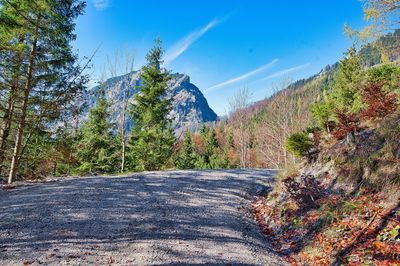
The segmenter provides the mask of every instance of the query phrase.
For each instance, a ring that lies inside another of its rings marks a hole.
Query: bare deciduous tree
[[[305,86],[294,93],[290,91],[291,79],[285,78],[274,88],[275,94],[267,103],[261,117],[261,123],[258,123],[257,133],[258,135],[257,148],[265,167],[281,168],[295,162],[295,158],[286,151],[285,144],[286,140],[292,133],[303,130],[305,126],[310,124],[310,116],[308,110],[308,104],[318,95],[308,95],[313,91],[319,90],[308,90]]]
[[[239,147],[240,167],[244,168],[248,167],[249,151],[250,135],[248,131],[248,123],[249,123],[247,114],[246,109],[250,104],[251,94],[247,88],[243,88],[238,91],[230,102],[230,116],[236,125],[236,129],[238,133],[238,137],[237,139]]]
[[[115,77],[119,75],[130,74],[134,69],[134,54],[127,51],[123,52],[119,51],[115,51],[113,57],[108,57],[107,60],[108,69],[111,77]],[[129,88],[125,86],[121,86],[122,91],[120,92],[122,97],[122,107],[120,110],[118,117],[118,130],[120,135],[121,141],[121,166],[120,171],[122,174],[125,170],[125,166],[126,148],[127,139],[126,130],[127,132],[126,123],[126,116],[129,98]]]

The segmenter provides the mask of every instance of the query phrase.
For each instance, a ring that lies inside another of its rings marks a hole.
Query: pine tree
[[[335,112],[335,107],[334,103],[331,98],[326,89],[323,92],[323,97],[322,101],[312,104],[310,110],[314,119],[315,119],[318,125],[322,130],[325,130],[330,133],[332,124],[335,123],[335,115],[334,110]]]
[[[322,101],[312,104],[310,110],[319,127],[330,133],[334,126],[338,123],[337,112],[352,114],[356,114],[363,109],[364,105],[362,98],[360,87],[360,83],[363,77],[363,71],[361,65],[361,58],[354,46],[347,51],[345,58],[340,61],[334,84],[333,84],[331,93],[328,93],[325,88]]]
[[[15,106],[18,90],[21,80],[21,68],[24,49],[23,45],[24,39],[23,35],[20,32],[22,27],[18,19],[11,11],[11,6],[7,5],[1,7],[0,14],[0,45],[1,49],[0,58],[0,72],[2,73],[2,77],[0,81],[1,103],[1,111],[0,112],[2,120],[0,126],[0,174],[6,155],[6,150],[11,148],[7,146],[11,130],[11,126],[15,111]]]
[[[362,102],[362,98],[359,89],[359,84],[362,77],[361,59],[354,47],[351,47],[346,54],[346,56],[340,63],[337,76],[333,88],[331,99],[334,103],[337,110],[342,110],[348,112],[357,112],[361,110],[363,106]]]
[[[196,155],[192,138],[191,133],[188,129],[184,134],[184,138],[182,144],[176,163],[177,167],[180,169],[191,169],[195,168],[196,159]]]
[[[227,168],[227,154],[221,154],[216,136],[216,133],[214,129],[206,126],[203,126],[200,132],[201,137],[204,147],[203,153],[197,156],[196,164],[196,168],[202,169],[206,169]]]
[[[74,30],[75,26],[74,19],[84,12],[85,2],[77,0],[66,1],[62,0],[49,1],[45,0],[0,0],[1,13],[0,15],[1,47],[5,49],[2,55],[12,58],[9,65],[3,65],[7,74],[7,79],[12,81],[11,83],[5,82],[5,87],[7,92],[5,122],[1,129],[0,164],[4,159],[4,150],[8,145],[10,128],[15,126],[16,130],[9,174],[8,183],[12,182],[17,174],[23,154],[37,132],[60,116],[67,104],[73,100],[76,93],[84,88],[86,78],[82,75],[82,69],[76,65],[77,57],[72,51],[71,41],[75,40]]]
[[[170,159],[173,153],[173,145],[175,142],[175,138],[168,115],[170,110],[171,100],[166,98],[167,83],[170,79],[170,75],[166,70],[161,68],[163,51],[161,47],[161,41],[157,39],[154,46],[150,51],[146,57],[147,61],[147,65],[143,67],[141,76],[143,85],[142,85],[140,93],[136,94],[134,98],[134,103],[131,105],[130,112],[133,122],[131,136],[129,144],[128,155],[131,161],[129,164],[133,170],[158,170],[165,166]]]
[[[225,150],[221,152],[219,150],[215,149],[213,154],[211,155],[210,159],[209,168],[214,169],[224,169],[228,167],[228,158],[227,153]]]
[[[81,139],[78,144],[78,157],[80,164],[77,170],[81,173],[107,173],[116,172],[118,163],[115,156],[117,141],[112,132],[112,125],[109,121],[109,103],[102,97],[98,99],[95,107],[89,110],[89,120],[81,127]]]
[[[228,148],[234,148],[235,143],[234,142],[234,138],[232,130],[228,129],[227,136],[227,142],[226,140]]]
[[[201,137],[204,144],[204,152],[203,157],[205,164],[207,168],[211,168],[210,161],[212,156],[213,156],[215,148],[217,148],[218,144],[216,139],[216,135],[214,129],[211,128],[206,126],[203,126],[200,132]]]

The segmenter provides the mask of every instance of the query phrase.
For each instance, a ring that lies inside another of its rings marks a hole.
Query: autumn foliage
[[[336,111],[336,116],[338,120],[338,124],[335,131],[333,133],[334,138],[338,139],[339,140],[345,138],[348,133],[352,133],[353,134],[359,131],[360,129],[360,119],[359,115],[350,112],[340,111]]]
[[[316,207],[316,200],[320,198],[323,194],[320,186],[320,182],[313,177],[315,176],[309,175],[304,175],[297,181],[295,177],[291,176],[284,179],[283,182],[285,189],[290,196],[299,207],[301,208]]]
[[[333,133],[334,137],[339,140],[344,138],[349,133],[355,133],[361,130],[360,125],[363,121],[381,119],[395,112],[399,106],[397,93],[391,92],[387,92],[384,88],[384,83],[372,82],[368,82],[363,88],[361,92],[363,103],[367,106],[359,114],[341,110],[337,110],[335,113],[338,123],[336,129]]]
[[[369,119],[373,120],[376,119],[383,118],[388,115],[395,112],[399,104],[397,98],[399,96],[394,93],[385,92],[383,84],[384,83],[370,82],[363,88],[362,93],[363,101],[368,107],[361,112],[361,117],[365,119]]]
[[[277,197],[272,195],[267,199],[261,197],[253,203],[255,218],[259,222],[261,230],[269,237],[276,251],[286,256],[291,265],[397,265],[400,259],[400,205],[388,206],[380,195],[362,188],[356,196],[346,195],[331,192],[315,199],[314,207],[306,208],[299,208],[291,203],[298,197],[286,197],[284,202],[280,204],[273,204],[270,198]],[[328,191],[330,186],[319,184],[319,191]],[[290,186],[294,186],[293,179],[289,179]],[[307,194],[305,189],[301,193]],[[303,175],[302,179],[307,178]]]

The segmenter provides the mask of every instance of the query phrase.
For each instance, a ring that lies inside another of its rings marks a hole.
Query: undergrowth
[[[348,144],[345,139],[333,141],[329,139],[322,142],[319,148],[321,151],[316,162],[304,164],[296,169],[292,169],[281,174],[277,188],[268,195],[257,199],[253,204],[255,216],[262,230],[271,240],[276,251],[287,256],[290,263],[294,265],[400,265],[400,259],[400,112],[389,115],[355,134],[354,142]],[[329,170],[322,169],[328,162],[332,162]]]

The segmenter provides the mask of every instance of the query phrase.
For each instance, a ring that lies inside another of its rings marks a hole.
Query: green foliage
[[[192,140],[191,134],[188,130],[185,133],[182,145],[177,157],[176,164],[179,169],[223,169],[228,167],[229,163],[228,155],[228,151],[227,147],[222,150],[219,146],[216,137],[215,130],[211,128],[204,126],[201,131],[201,135],[204,146],[204,152],[201,154],[197,154],[195,151],[194,144]]]
[[[173,145],[175,142],[175,138],[170,121],[167,117],[170,109],[171,100],[163,98],[166,95],[167,83],[170,78],[169,73],[161,68],[163,51],[160,40],[156,40],[155,46],[151,49],[146,58],[148,63],[143,67],[141,76],[143,84],[140,93],[136,94],[134,98],[134,102],[130,107],[130,113],[132,117],[133,123],[127,156],[130,161],[127,166],[132,170],[159,170],[166,166],[173,153]]]
[[[72,131],[64,130],[66,131],[58,132],[56,137],[54,141],[54,154],[53,156],[54,170],[53,174],[57,176],[66,174],[70,175],[72,170],[78,165],[77,150],[76,151],[77,145],[74,145],[79,141],[80,135]]]
[[[180,169],[193,169],[195,168],[196,158],[196,154],[194,150],[194,146],[190,131],[188,129],[184,134],[184,140],[183,138],[182,146],[179,152],[178,157],[176,161],[176,166]]]
[[[204,157],[198,154],[196,154],[195,169],[207,169],[209,168],[209,164],[206,163]]]
[[[83,13],[86,5],[84,1],[74,0],[67,1],[27,0],[0,0],[0,71],[2,77],[0,81],[0,87],[2,111],[0,113],[2,120],[0,124],[0,165],[9,165],[9,182],[12,182],[17,173],[25,176],[28,171],[35,173],[34,169],[42,168],[50,163],[51,158],[40,165],[40,160],[44,160],[43,151],[47,150],[50,157],[55,144],[52,130],[61,117],[71,111],[70,105],[76,100],[76,96],[84,90],[87,79],[87,75],[82,75],[83,71],[78,62],[78,57],[73,50],[72,43],[76,37],[74,33],[76,18]],[[5,153],[7,149],[14,149],[13,154]],[[40,169],[38,175],[43,174]]]
[[[390,236],[391,234],[392,239],[396,239],[399,235],[400,230],[400,226],[398,225],[390,231]]]
[[[400,67],[394,64],[386,64],[378,67],[374,67],[366,71],[366,78],[368,82],[383,84],[386,91],[387,92],[400,92]]]
[[[341,61],[339,67],[335,82],[333,88],[333,90],[330,96],[335,105],[335,109],[344,111],[359,112],[363,106],[360,92],[359,91],[359,85],[362,78],[362,73],[361,62],[360,57],[354,47],[353,47],[348,50],[345,58]]]
[[[229,148],[234,148],[235,144],[234,146],[234,138],[232,130],[228,130],[227,135],[226,139],[227,137],[226,143]]]
[[[205,152],[204,154],[205,160],[208,164],[210,161],[211,156],[214,154],[216,148],[218,148],[218,143],[216,138],[216,134],[214,129],[209,127],[203,126],[200,133],[203,141],[204,143],[204,148]]]
[[[228,168],[229,162],[227,154],[227,153],[225,150],[223,153],[219,153],[218,150],[214,150],[214,154],[210,157],[210,168],[213,169],[223,169]]]
[[[287,150],[295,155],[300,157],[307,156],[314,145],[307,133],[303,132],[301,133],[295,133],[288,137],[287,142],[286,140],[285,146]]]
[[[53,158],[55,152],[54,148],[55,140],[52,138],[50,133],[42,130],[43,129],[37,129],[33,134],[31,138],[32,139],[26,147],[24,153],[24,155],[30,160],[23,160],[20,165],[20,173],[26,178],[33,179],[37,179],[45,177],[49,174],[53,172]]]
[[[361,66],[360,56],[353,46],[347,53],[346,57],[340,63],[334,84],[330,93],[324,89],[322,100],[311,105],[310,110],[314,119],[320,128],[330,132],[332,128],[338,124],[338,113],[347,113],[357,115],[367,107],[367,103],[365,101],[363,88],[369,83],[383,84],[385,92],[399,92],[400,68],[394,64],[387,64],[363,70]]]
[[[196,159],[195,167],[198,169],[214,169],[227,168],[229,163],[227,149],[222,150],[217,141],[215,129],[211,128],[212,127],[203,126],[200,132],[200,135],[203,143],[204,149],[202,154],[197,154]]]
[[[333,124],[335,120],[334,111],[334,105],[333,101],[331,101],[328,95],[326,90],[325,89],[323,94],[324,98],[323,101],[315,103],[310,105],[310,110],[313,117],[319,127],[329,132],[330,130],[331,125]]]
[[[78,144],[78,156],[80,165],[77,169],[77,173],[109,173],[117,171],[117,165],[118,165],[115,154],[117,141],[112,132],[112,125],[108,120],[109,110],[108,112],[109,105],[104,98],[99,98],[97,101],[96,106],[89,111],[89,120],[81,127],[81,138]]]

